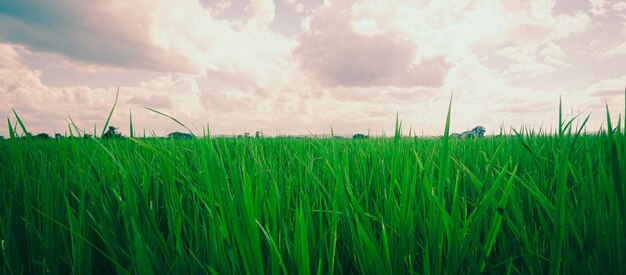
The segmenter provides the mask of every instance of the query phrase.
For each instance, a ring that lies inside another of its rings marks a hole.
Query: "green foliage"
[[[626,263],[624,167],[626,163],[625,131],[609,123],[607,131],[591,135],[582,133],[585,123],[573,130],[571,121],[560,121],[558,133],[548,136],[519,128],[514,137],[500,136],[477,139],[449,139],[450,116],[448,112],[444,138],[430,139],[401,138],[401,124],[397,118],[395,138],[329,139],[264,138],[258,139],[205,138],[184,140],[170,139],[14,139],[12,124],[8,121],[12,139],[0,143],[0,270],[0,274],[244,274],[352,274],[453,274],[508,273],[537,274],[550,273],[617,274],[624,271]]]

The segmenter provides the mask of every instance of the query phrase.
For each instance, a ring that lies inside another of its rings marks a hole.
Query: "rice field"
[[[618,274],[626,271],[626,140],[621,122],[598,133],[589,134],[584,131],[584,119],[563,121],[554,134],[518,128],[515,134],[473,139],[449,139],[449,115],[443,138],[404,138],[398,124],[395,136],[388,138],[351,139],[279,138],[246,139],[205,137],[189,140],[130,138],[115,140],[93,139],[42,140],[30,138],[0,140],[0,274],[409,274]]]

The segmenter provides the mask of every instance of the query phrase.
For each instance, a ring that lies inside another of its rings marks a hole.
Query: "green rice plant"
[[[7,122],[8,126],[9,136],[11,139],[16,138],[16,134],[14,128],[13,128],[9,117],[7,117]]]
[[[27,130],[24,124],[20,118],[17,113],[13,108],[12,110],[21,129],[24,136],[28,137],[32,136],[31,135]]]
[[[130,131],[129,129],[130,133],[130,138],[134,138],[133,119],[132,121],[132,111],[130,111],[129,114],[129,123]]]
[[[499,135],[476,139],[449,138],[450,123],[453,119],[451,100],[442,138],[403,138],[398,115],[393,138],[372,137],[364,140],[307,138],[285,138],[241,139],[210,136],[207,124],[202,139],[181,140],[135,136],[125,139],[72,139],[44,140],[19,138],[15,131],[24,121],[6,119],[11,138],[0,142],[0,274],[79,274],[96,273],[119,274],[245,274],[444,274],[537,274],[550,273],[619,274],[625,267],[626,206],[623,182],[626,163],[626,141],[621,117],[615,126],[607,110],[607,129],[593,135],[583,131],[589,117],[560,118],[559,127],[554,133],[526,128],[510,129],[514,136]],[[69,118],[69,134],[84,132]],[[136,126],[130,114],[131,134]]]
[[[100,135],[101,138],[105,136],[104,135],[106,131],[111,118],[116,106],[118,100],[119,94],[119,85],[116,91],[116,94],[114,103],[105,122],[105,123]],[[71,132],[71,129],[70,130]]]

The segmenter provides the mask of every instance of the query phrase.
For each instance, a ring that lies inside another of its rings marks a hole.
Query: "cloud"
[[[507,47],[497,52],[496,55],[506,58],[515,62],[511,63],[505,72],[508,74],[518,75],[521,73],[529,74],[531,76],[536,76],[552,72],[558,67],[567,66],[568,64],[562,59],[566,56],[564,50],[559,46],[553,42],[548,42],[545,46],[540,48],[516,47]]]
[[[550,1],[484,1],[458,1],[452,6],[440,1],[412,2],[348,1],[328,2],[305,21],[305,32],[298,38],[300,43],[294,54],[302,67],[316,80],[328,86],[338,85],[366,87],[371,86],[386,86],[409,87],[414,86],[437,87],[443,84],[448,70],[461,60],[470,56],[477,47],[505,47],[496,53],[510,62],[508,72],[513,75],[528,74],[535,76],[553,72],[557,67],[567,66],[567,53],[558,41],[584,31],[590,26],[591,20],[585,13],[554,14],[554,3]],[[425,76],[419,66],[429,69],[430,74]]]
[[[5,69],[18,67],[21,65],[21,61],[19,60],[19,56],[16,50],[15,51],[15,46],[7,44],[0,44],[0,69]]]
[[[616,78],[604,79],[598,82],[591,85],[587,88],[587,93],[594,97],[605,97],[603,98],[612,97],[618,97],[624,95],[626,87],[626,76]]]
[[[0,2],[0,39],[23,45],[37,51],[52,52],[67,56],[71,62],[135,69],[143,69],[161,72],[203,74],[207,71],[239,72],[260,81],[268,72],[267,67],[273,64],[277,67],[295,45],[292,41],[267,29],[267,25],[273,21],[275,7],[272,1],[253,0],[246,9],[253,16],[242,24],[213,18],[210,11],[194,0],[166,1],[147,0],[131,2],[97,0],[93,1],[65,0],[50,2],[27,0],[21,1]]]
[[[568,38],[586,30],[591,26],[591,20],[585,13],[579,13],[568,15],[555,15],[553,9],[553,5],[546,1],[543,5],[536,2],[525,2],[519,5],[526,6],[517,11],[510,10],[516,6],[507,1],[510,5],[505,5],[505,14],[513,14],[514,21],[504,22],[503,31],[500,35],[508,40],[511,45],[496,52],[497,56],[503,57],[511,61],[505,72],[518,77],[522,74],[537,76],[553,72],[558,68],[570,65],[566,61],[568,53],[560,44],[562,39]]]
[[[411,41],[403,37],[402,33],[388,30],[379,30],[367,33],[361,25],[352,23],[347,10],[342,10],[335,7],[317,12],[309,21],[306,32],[299,37],[299,46],[295,49],[294,54],[299,61],[303,69],[311,74],[312,78],[325,85],[334,86],[355,86],[359,87],[378,86],[393,86],[400,87],[423,86],[441,86],[449,66],[443,57],[437,56],[418,58],[417,54],[418,46]]]
[[[168,109],[173,107],[173,103],[170,97],[166,95],[157,95],[145,96],[137,95],[128,100],[127,103],[139,105],[148,106],[152,108]]]
[[[589,12],[596,16],[603,15],[607,14],[606,13],[605,5],[606,6],[607,6],[609,1],[605,0],[590,0],[591,7]]]
[[[626,11],[626,2],[616,2],[612,4],[611,8],[616,11],[619,12],[621,12]]]
[[[189,65],[180,53],[167,51],[154,45],[148,31],[152,20],[157,20],[142,10],[147,8],[146,1],[127,4],[99,0],[86,2],[82,1],[64,0],[53,2],[27,0],[23,1],[3,1],[0,5],[0,24],[4,26],[0,31],[0,36],[4,40],[22,44],[36,50],[59,53],[86,62],[130,68],[148,68],[161,71],[169,71],[190,70]]]
[[[249,24],[252,24],[262,28],[267,28],[272,21],[274,20],[276,7],[273,0],[251,0],[245,10],[254,16],[249,20]]]
[[[41,72],[30,69],[20,62],[13,62],[10,68],[3,66],[8,63],[3,61],[0,71],[0,117],[12,117],[11,109],[15,109],[26,124],[27,128],[33,132],[66,132],[68,116],[72,118],[79,126],[84,127],[92,132],[94,125],[102,125],[113,103],[115,96],[116,87],[94,88],[83,86],[49,87],[42,82]],[[165,76],[148,80],[137,86],[120,87],[120,97],[112,123],[127,131],[128,111],[133,110],[133,118],[149,129],[164,129],[162,124],[168,121],[161,121],[148,111],[143,110],[143,106],[155,108],[169,113],[182,120],[188,120],[200,118],[204,113],[204,109],[200,104],[200,96],[195,78],[187,76]],[[3,53],[15,51],[13,46],[0,43],[0,49]],[[174,124],[166,128],[175,128]],[[7,129],[0,129],[1,133]],[[15,59],[19,60],[19,54]]]
[[[450,94],[454,91],[452,129],[460,131],[482,124],[491,132],[502,125],[537,125],[555,123],[558,119],[558,99],[561,94],[567,104],[587,110],[601,110],[605,100],[618,106],[624,102],[616,89],[624,78],[601,84],[618,72],[620,54],[597,70],[585,58],[594,54],[582,53],[593,39],[599,45],[610,45],[602,32],[611,33],[604,23],[621,17],[613,12],[592,18],[585,12],[559,14],[554,12],[554,1],[480,0],[441,1],[319,1],[285,3],[270,1],[208,1],[216,5],[204,5],[194,0],[168,1],[144,0],[132,2],[95,0],[88,4],[74,0],[61,0],[53,4],[28,0],[24,2],[0,2],[0,40],[10,44],[0,44],[0,117],[8,116],[12,107],[19,112],[33,131],[64,131],[68,114],[82,127],[101,126],[112,104],[118,79],[127,77],[120,88],[120,99],[112,122],[127,134],[128,111],[132,110],[135,125],[161,133],[178,129],[176,123],[141,108],[145,106],[160,109],[192,126],[210,122],[212,133],[234,133],[263,131],[299,134],[329,132],[331,125],[336,133],[373,132],[392,132],[396,113],[405,121],[404,125],[435,135],[442,133]],[[63,84],[68,79],[85,77],[85,71],[100,82],[81,81]],[[278,28],[291,22],[297,23],[288,30],[297,36],[285,36]],[[302,14],[292,11],[302,3]]]
[[[618,44],[599,54],[599,57],[604,59],[609,58],[613,58],[617,57],[624,56],[626,55],[626,42],[621,42],[623,43]]]
[[[589,0],[591,7],[589,11],[595,16],[606,16],[608,11],[613,10],[619,12],[626,10],[626,2],[619,1],[613,0]]]
[[[206,9],[210,11],[211,15],[215,16],[219,16],[221,15],[232,6],[232,1],[228,0],[223,0],[225,1],[220,1],[209,6],[205,6]]]

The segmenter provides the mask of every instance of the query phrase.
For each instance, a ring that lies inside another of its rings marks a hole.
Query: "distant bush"
[[[39,134],[38,134],[32,137],[35,137],[33,138],[44,139],[51,139],[51,137],[46,133],[41,133]]]
[[[108,130],[105,133],[102,137],[104,139],[115,139],[122,138],[122,137],[121,133],[117,132],[118,128],[117,128],[113,126],[109,126]]]
[[[451,137],[460,138],[474,138],[483,137],[486,130],[485,129],[483,126],[477,126],[476,128],[475,126],[472,130],[463,132],[461,133],[454,133],[450,135]]]
[[[168,138],[175,139],[193,139],[193,135],[188,133],[174,132],[167,134]]]

